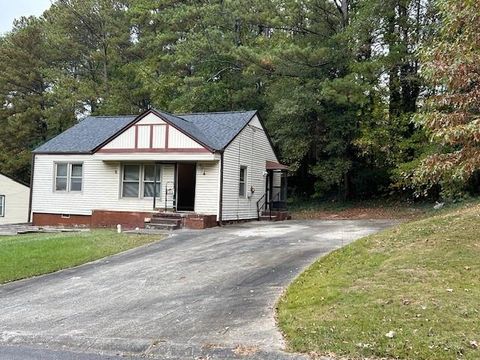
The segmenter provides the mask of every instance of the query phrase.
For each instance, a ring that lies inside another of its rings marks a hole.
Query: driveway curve
[[[0,286],[0,346],[32,346],[41,348],[71,350],[82,353],[137,355],[166,359],[255,358],[264,359],[303,358],[297,355],[282,352],[284,344],[274,320],[274,306],[285,287],[306,267],[319,257],[356,239],[393,225],[392,221],[294,221],[271,223],[254,222],[200,231],[179,231],[169,239],[75,268],[35,278]]]

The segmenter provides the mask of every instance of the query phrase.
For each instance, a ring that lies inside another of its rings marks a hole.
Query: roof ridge
[[[133,115],[89,115],[84,118],[111,118],[128,117],[137,117],[141,114],[135,115],[131,114]]]
[[[185,113],[181,113],[175,115],[177,116],[198,115],[219,114],[225,114],[242,113],[255,112],[258,110],[239,110],[235,111],[227,111],[209,112],[199,112]]]
[[[161,114],[164,114],[175,117],[182,120],[186,121],[190,123],[190,122],[185,119],[182,118],[178,115],[180,114],[174,114],[166,111],[155,109],[157,108],[153,108],[153,110]]]

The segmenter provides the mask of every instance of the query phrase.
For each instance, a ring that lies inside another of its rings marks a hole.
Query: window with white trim
[[[81,192],[83,183],[83,163],[55,163],[55,183],[54,187],[55,191],[60,192]]]
[[[242,166],[240,167],[239,178],[239,196],[242,197],[246,197],[246,186],[247,172],[247,168],[246,166]]]
[[[139,198],[140,176],[140,169],[141,169],[140,165],[123,165],[123,180],[122,193],[122,197],[127,198]]]
[[[5,195],[0,195],[0,217],[5,217]]]
[[[157,198],[160,198],[161,180],[161,167],[153,164],[147,164],[143,165],[139,164],[124,164],[122,168],[122,178],[121,197],[126,198],[153,198],[155,193]]]
[[[155,194],[157,198],[160,196],[160,191],[161,187],[160,180],[160,166],[150,165],[143,165],[143,198],[153,198]],[[155,173],[156,170],[156,175]]]

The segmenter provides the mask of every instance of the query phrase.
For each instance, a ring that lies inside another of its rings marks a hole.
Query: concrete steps
[[[175,230],[182,227],[182,215],[173,213],[154,213],[150,221],[145,223],[145,228],[150,229]]]
[[[289,211],[272,211],[270,214],[270,211],[263,211],[260,215],[260,220],[265,221],[278,221],[291,220],[291,215],[287,212]]]
[[[260,221],[278,221],[277,216],[272,215],[271,217],[268,215],[260,215]]]

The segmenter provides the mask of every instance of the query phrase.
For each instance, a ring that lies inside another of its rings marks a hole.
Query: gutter
[[[224,168],[224,153],[222,150],[221,154],[220,167],[221,167],[220,172],[220,182],[219,201],[219,225],[223,227],[223,220],[222,222],[223,214],[223,188]]]

